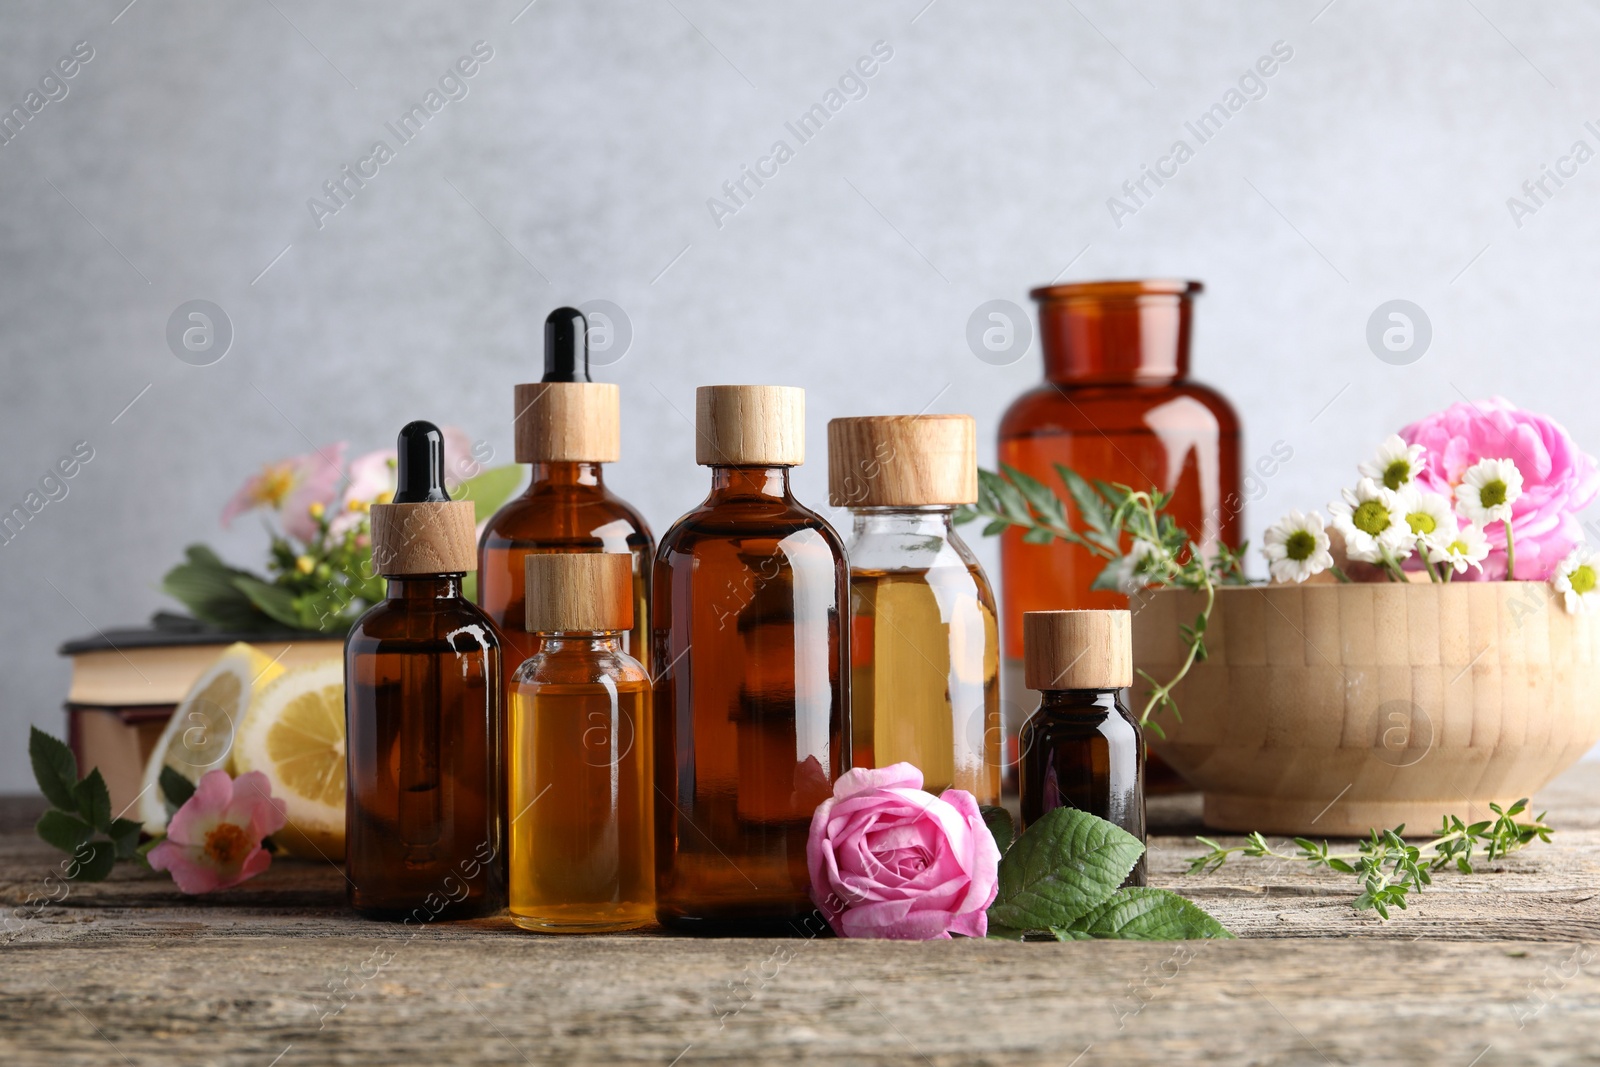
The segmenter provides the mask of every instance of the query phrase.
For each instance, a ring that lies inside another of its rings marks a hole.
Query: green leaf
[[[487,469],[475,476],[460,483],[451,494],[453,499],[460,501],[472,501],[476,506],[477,521],[482,522],[491,517],[512,495],[520,486],[526,473],[523,466],[515,463]]]
[[[1112,513],[1115,505],[1109,507],[1103,496],[1079,474],[1062,464],[1056,464],[1055,469],[1068,490],[1080,515],[1096,536],[1094,540],[1113,550],[1119,550],[1118,540],[1112,524]]]
[[[280,624],[295,629],[305,628],[293,594],[284,589],[264,582],[254,576],[244,575],[234,579],[233,584],[259,611]]]
[[[1045,484],[1022,471],[1006,465],[1001,466],[1006,477],[1034,511],[1046,521],[1062,526],[1067,526],[1064,504]]]
[[[1093,938],[1157,941],[1218,938],[1230,940],[1234,936],[1215,919],[1190,901],[1168,890],[1143,887],[1127,887],[1120,890],[1067,927],[1051,930],[1061,940]]]
[[[186,549],[187,561],[169,570],[162,580],[162,591],[180,602],[201,621],[226,629],[248,631],[268,628],[269,620],[256,610],[248,597],[233,583],[240,577],[256,578],[252,573],[227,566],[208,546],[193,544]]]
[[[980,812],[985,824],[991,833],[1002,856],[1010,847],[1015,836],[1014,822],[1008,810],[1002,807],[985,805],[980,807]]]
[[[997,535],[1004,532],[1008,528],[1010,524],[1001,520],[994,520],[985,525],[981,535],[987,537]]]
[[[108,831],[111,821],[111,803],[108,789],[99,769],[95,768],[74,787],[75,807],[79,814],[96,830]]]
[[[990,938],[1017,941],[1023,941],[1026,931],[1018,929],[990,924],[987,929],[986,937]]]
[[[67,811],[75,811],[77,806],[73,790],[78,780],[77,764],[71,750],[65,743],[35,727],[30,727],[29,754],[35,779],[43,795],[57,808]]]
[[[1108,590],[1121,592],[1119,577],[1120,559],[1108,562],[1091,583],[1090,590]]]
[[[1046,527],[1035,527],[1024,532],[1022,536],[1022,542],[1032,544],[1048,544],[1055,540],[1055,535]]]
[[[141,825],[138,821],[123,818],[119,818],[112,821],[107,832],[112,841],[117,859],[133,859],[137,854]]]
[[[189,800],[196,788],[196,784],[170,766],[164,766],[160,772],[158,788],[163,797],[169,812],[169,816]]]
[[[103,880],[112,871],[116,858],[116,848],[110,841],[95,841],[83,844],[74,852],[74,860],[67,872],[68,879],[76,881],[95,882]]]
[[[1000,861],[998,897],[988,913],[991,923],[1024,929],[1066,928],[1116,891],[1146,848],[1137,838],[1103,819],[1072,808],[1058,808],[1047,813],[1027,829]]]
[[[64,811],[52,809],[45,812],[36,823],[35,829],[38,836],[53,847],[70,854],[93,835],[93,828],[85,821]]]
[[[993,512],[1016,524],[1032,527],[1035,521],[1023,494],[1012,484],[996,474],[979,469],[980,495],[985,495],[993,501]]]

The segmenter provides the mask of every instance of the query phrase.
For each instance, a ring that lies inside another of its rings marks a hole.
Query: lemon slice
[[[341,860],[344,850],[346,774],[345,745],[344,674],[342,660],[334,659],[284,671],[253,700],[235,741],[233,760],[239,774],[258,770],[267,776],[274,796],[286,802],[287,825],[272,838],[292,854],[310,859]]]
[[[163,767],[169,767],[194,783],[210,769],[228,769],[237,729],[252,702],[269,683],[285,670],[248,643],[239,642],[227,647],[180,701],[146,763],[138,801],[138,815],[148,833],[164,831],[168,820],[164,797],[158,782]]]

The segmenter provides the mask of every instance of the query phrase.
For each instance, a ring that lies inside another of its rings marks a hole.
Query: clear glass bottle
[[[412,422],[399,433],[398,489],[392,503],[372,506],[373,561],[388,580],[387,598],[359,618],[345,642],[347,788],[345,869],[349,904],[364,917],[422,922],[489,915],[504,905],[502,838],[504,793],[496,731],[503,715],[500,647],[490,620],[462,594],[461,579],[474,566],[474,506],[469,502],[451,502],[445,493],[443,435],[429,422]]]
[[[1027,685],[1042,692],[1041,704],[1023,726],[1020,738],[1020,781],[1021,823],[1023,830],[1047,812],[1065,805],[1101,817],[1146,841],[1144,790],[1145,746],[1142,734],[1122,695],[1132,680],[1131,615],[1122,609],[1028,612],[1024,617]],[[1146,884],[1145,857],[1141,855],[1124,885]]]
[[[644,667],[622,649],[623,636],[633,622],[631,561],[626,554],[562,553],[527,557],[525,628],[541,638],[541,648],[516,671],[509,720],[509,906],[514,922],[523,929],[549,933],[590,933],[633,929],[655,921],[651,685]]]
[[[524,629],[524,559],[534,552],[627,553],[633,560],[634,625],[623,635],[623,651],[648,664],[648,604],[653,541],[644,517],[604,485],[602,464],[620,459],[620,394],[617,385],[589,381],[586,322],[575,308],[558,308],[547,317],[545,328],[545,373],[542,381],[515,387],[515,459],[532,465],[527,490],[503,506],[486,524],[479,545],[478,599],[485,612],[498,624],[507,649],[504,667],[507,687],[520,664],[539,650],[540,638]]]
[[[852,766],[881,767],[905,760],[922,770],[928,792],[954,787],[971,792],[980,804],[999,805],[1002,755],[998,676],[999,648],[994,597],[979,562],[950,525],[954,506],[977,500],[975,422],[963,414],[833,419],[829,425],[830,501],[852,509],[853,531],[847,546],[851,583],[851,682]]]
[[[803,390],[781,387],[703,386],[697,393],[697,461],[712,468],[712,492],[663,536],[656,558],[652,600],[655,700],[657,914],[663,924],[678,931],[721,935],[806,933],[818,930],[805,854],[811,816],[849,765],[848,578],[842,542],[826,521],[794,500],[788,469],[803,462]]]
[[[1238,545],[1243,527],[1238,416],[1222,394],[1189,378],[1193,298],[1203,290],[1199,282],[1176,280],[1133,280],[1075,283],[1035,289],[1046,380],[1013,401],[1001,420],[998,461],[1031,475],[1064,494],[1053,465],[1062,463],[1088,478],[1173,493],[1168,513],[1204,549],[1220,540]],[[1073,608],[1126,608],[1128,599],[1119,592],[1089,589],[1105,562],[1079,546],[1059,541],[1029,545],[1014,527],[1001,536],[1003,698],[1013,710],[1032,703],[1021,683],[1023,614],[1028,611]],[[1184,787],[1174,771],[1153,765],[1154,782],[1164,790]]]

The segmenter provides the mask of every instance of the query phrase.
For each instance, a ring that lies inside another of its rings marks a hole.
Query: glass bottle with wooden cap
[[[518,667],[511,693],[509,724],[509,904],[514,923],[528,930],[553,933],[605,932],[635,928],[655,921],[651,762],[650,681],[644,667],[622,649],[623,637],[634,623],[633,571],[630,556],[618,553],[541,553],[525,558],[525,627],[541,639],[540,650]]]
[[[628,554],[633,561],[634,624],[623,637],[624,651],[648,664],[648,593],[653,541],[643,516],[604,485],[602,465],[620,458],[620,393],[617,385],[589,380],[586,321],[576,308],[558,308],[545,322],[545,374],[541,382],[515,386],[515,459],[531,465],[531,480],[525,492],[502,507],[486,524],[479,546],[478,600],[500,629],[507,647],[505,670],[508,683],[521,662],[538,651],[539,638],[524,629],[524,559],[533,552],[599,552]]]
[[[805,852],[811,815],[849,765],[848,662],[848,576],[841,539],[823,518],[799,504],[790,491],[789,470],[804,460],[804,392],[796,387],[716,386],[697,390],[696,457],[712,470],[712,492],[663,536],[655,564],[652,601],[656,734],[657,905],[660,922],[675,930],[715,934],[815,932]]]
[[[450,501],[444,490],[444,435],[431,423],[419,421],[402,428],[398,441],[398,487],[393,502],[371,507],[374,568],[388,578],[387,597],[358,620],[346,640],[345,658],[347,792],[345,874],[350,905],[366,917],[423,922],[488,915],[504,905],[502,866],[503,793],[496,731],[502,719],[501,648],[489,618],[462,595],[461,580],[474,566],[474,504]]]
[[[1025,722],[1021,733],[1020,782],[1022,823],[1024,828],[1048,811],[1065,805],[1097,815],[1145,841],[1144,768],[1145,748],[1141,730],[1128,709],[1123,694],[1132,681],[1131,614],[1124,610],[1029,611],[1023,617],[1026,684],[1042,693],[1039,709]],[[1145,885],[1145,861],[1142,856],[1124,884]]]
[[[954,787],[972,792],[980,804],[1000,804],[1001,740],[998,681],[999,647],[994,597],[978,560],[950,525],[954,506],[977,501],[975,422],[966,414],[837,418],[828,425],[830,504],[850,508],[854,526],[847,546],[851,586],[852,766],[881,767],[905,760],[922,769],[928,792]]]

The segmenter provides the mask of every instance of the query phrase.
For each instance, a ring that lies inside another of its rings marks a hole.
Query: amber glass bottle
[[[998,634],[993,593],[976,557],[951,527],[953,507],[977,500],[975,422],[966,415],[922,415],[833,419],[829,424],[830,503],[852,509],[853,529],[847,548],[851,569],[851,682],[852,766],[873,768],[908,761],[922,770],[927,791],[937,793],[952,786],[972,793],[980,804],[1000,804],[1001,741],[998,677]]]
[[[801,933],[816,929],[804,849],[812,813],[849,765],[848,663],[848,577],[841,540],[826,521],[794,500],[788,469],[803,462],[803,390],[783,387],[717,386],[697,390],[696,461],[713,468],[711,494],[663,537],[655,565],[652,602],[655,696],[657,910],[661,923],[680,931],[712,934]]]
[[[651,762],[650,681],[644,667],[622,650],[623,635],[633,624],[633,574],[628,555],[608,553],[543,553],[526,558],[526,629],[542,638],[540,651],[518,667],[512,692],[509,722],[509,904],[514,923],[528,930],[553,933],[605,932],[635,928],[655,921]]]
[[[502,507],[486,525],[479,546],[478,602],[497,624],[507,647],[504,669],[508,686],[520,663],[538,651],[540,639],[524,629],[524,560],[529,554],[544,552],[597,552],[630,554],[634,569],[635,623],[623,638],[624,651],[648,664],[648,595],[653,543],[643,517],[603,485],[602,464],[620,458],[620,405],[617,385],[588,381],[585,321],[577,309],[561,308],[551,313],[545,324],[545,380],[515,387],[515,459],[532,465],[531,480],[525,492]]]
[[[1046,381],[1019,397],[1003,415],[999,436],[998,461],[1037,477],[1066,496],[1053,466],[1062,463],[1088,478],[1173,493],[1169,514],[1204,548],[1220,539],[1238,545],[1243,524],[1238,419],[1228,401],[1215,391],[1188,379],[1192,299],[1202,288],[1199,282],[1148,280],[1080,283],[1036,289]],[[1089,589],[1105,562],[1078,546],[1058,541],[1042,545],[1026,544],[1015,527],[1001,537],[1004,662],[1002,676],[1005,699],[1012,710],[1032,704],[1021,683],[1022,614],[1038,610],[1127,607],[1125,595]],[[1162,786],[1181,785],[1170,770],[1158,775]]]
[[[349,904],[365,917],[421,922],[481,916],[504,906],[502,838],[503,783],[495,731],[502,714],[501,650],[492,625],[480,610],[462,596],[461,579],[474,566],[474,506],[469,502],[450,502],[444,491],[443,435],[430,423],[413,421],[399,433],[398,488],[393,503],[372,506],[373,566],[388,578],[387,598],[358,619],[346,641],[347,810],[345,863]]]
[[[1022,828],[1051,810],[1067,805],[1110,821],[1145,842],[1144,766],[1145,748],[1140,729],[1122,697],[1132,678],[1131,615],[1122,610],[1028,612],[1024,617],[1027,686],[1043,692],[1040,706],[1022,727],[1020,768]],[[1142,855],[1124,884],[1145,885],[1146,861]]]

